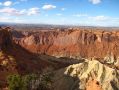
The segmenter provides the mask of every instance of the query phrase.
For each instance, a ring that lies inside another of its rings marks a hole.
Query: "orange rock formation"
[[[75,57],[73,58],[82,57],[90,57],[103,58],[107,55],[109,55],[113,54],[114,58],[115,56],[118,57],[119,55],[119,31],[112,31],[94,30],[70,30],[58,31],[52,30],[54,31],[44,31],[34,32],[31,34],[27,36],[23,36],[22,38],[18,38],[16,39],[16,43],[20,45],[30,51],[36,53],[41,53],[55,56],[64,57]]]

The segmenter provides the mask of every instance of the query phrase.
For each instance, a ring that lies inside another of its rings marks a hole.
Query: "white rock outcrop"
[[[87,84],[90,79],[98,81],[97,82],[97,84],[102,88],[99,90],[119,90],[119,70],[111,68],[103,64],[96,60],[93,60],[91,61],[88,60],[82,63],[71,65],[68,67],[64,69],[59,70],[56,75],[59,75],[60,77],[55,84],[57,84],[57,87],[60,87],[60,89],[57,88],[54,90],[90,90],[86,88],[87,86]],[[69,88],[61,89],[62,85],[67,87]],[[60,81],[60,85],[59,83]]]

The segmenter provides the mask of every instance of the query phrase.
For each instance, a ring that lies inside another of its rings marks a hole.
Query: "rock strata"
[[[20,38],[14,36],[15,40],[15,42],[31,52],[36,53],[45,54],[53,56],[62,57],[80,58],[95,58],[100,59],[104,58],[108,56],[110,56],[114,57],[114,60],[116,60],[119,56],[119,31],[104,31],[103,29],[101,30],[86,30],[74,29],[70,30],[71,29],[67,30],[61,30],[41,31],[27,32],[27,35],[24,34],[25,33],[24,31]],[[117,62],[115,61],[113,61],[113,62]]]

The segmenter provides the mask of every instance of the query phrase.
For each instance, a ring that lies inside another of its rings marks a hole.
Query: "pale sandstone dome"
[[[86,90],[84,89],[89,90],[119,90],[119,70],[114,69],[107,66],[99,62],[100,61],[92,60],[93,61],[86,60],[86,61],[82,63],[76,64],[71,65],[64,69],[62,69],[57,72],[56,71],[56,76],[55,81],[56,79],[55,87],[56,85],[55,90]]]

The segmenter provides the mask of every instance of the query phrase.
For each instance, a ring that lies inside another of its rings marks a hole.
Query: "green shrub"
[[[8,79],[7,79],[9,86],[9,90],[22,90],[23,85],[22,78],[20,75],[12,75],[8,76]]]
[[[52,86],[52,78],[53,74],[51,73],[43,73],[39,75],[34,74],[24,75],[25,76],[16,75],[12,75],[8,76],[8,80],[7,78],[8,83],[9,87],[8,85],[9,90],[51,90]]]

